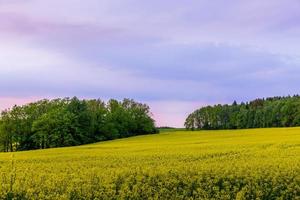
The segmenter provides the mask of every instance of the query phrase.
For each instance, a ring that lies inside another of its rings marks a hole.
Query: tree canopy
[[[192,130],[197,129],[233,129],[256,128],[279,127],[287,127],[300,126],[300,97],[297,95],[293,96],[281,97],[273,97],[264,99],[257,99],[249,102],[237,104],[235,100],[231,106],[227,104],[223,105],[206,106],[196,110],[188,116],[185,122],[185,127]]]
[[[2,111],[0,118],[0,150],[8,152],[13,151],[37,149],[78,145],[100,141],[126,137],[144,134],[150,134],[157,133],[154,121],[151,116],[150,109],[146,104],[138,103],[130,99],[125,99],[122,101],[110,100],[106,103],[100,100],[80,100],[76,97],[50,100],[42,100],[22,106],[14,106],[13,108]]]

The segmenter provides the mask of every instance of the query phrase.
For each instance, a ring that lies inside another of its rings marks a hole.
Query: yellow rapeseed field
[[[273,129],[234,130],[220,131],[189,131],[167,132],[155,135],[141,136],[75,147],[0,154],[0,199],[285,199],[300,199],[300,128],[280,128]]]

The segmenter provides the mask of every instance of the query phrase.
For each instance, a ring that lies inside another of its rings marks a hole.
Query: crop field
[[[300,199],[300,128],[280,128],[278,129],[265,129],[214,131],[192,131],[165,132],[155,135],[141,136],[75,147],[0,154],[0,199],[283,199]]]

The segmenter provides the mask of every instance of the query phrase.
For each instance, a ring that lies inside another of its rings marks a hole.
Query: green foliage
[[[100,100],[80,100],[75,97],[71,99],[67,98],[64,99],[44,100],[36,102],[23,106],[14,106],[11,110],[2,111],[0,121],[0,150],[8,152],[11,151],[38,149],[42,149],[54,147],[60,147],[84,144],[100,141],[132,136],[142,134],[146,134],[157,133],[154,125],[154,121],[151,117],[149,106],[125,98],[122,102],[111,100],[106,104]]]
[[[245,103],[238,104],[235,102],[231,105],[221,105],[209,106],[201,108],[195,111],[188,116],[185,122],[185,127],[190,130],[201,129],[235,129],[254,128],[277,127],[289,127],[300,126],[300,96],[295,96],[291,97],[289,96],[287,97],[276,97],[264,99],[257,99],[253,101]]]
[[[0,153],[0,199],[86,199],[216,199],[224,200],[228,199],[287,200],[300,199],[300,128],[278,128],[276,129],[263,129],[212,131],[183,131],[141,136],[74,147],[7,153]]]

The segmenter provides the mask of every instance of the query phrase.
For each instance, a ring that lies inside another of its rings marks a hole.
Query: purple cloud
[[[84,98],[118,98],[129,97],[149,103],[153,108],[153,113],[159,125],[182,126],[186,114],[201,105],[216,103],[230,103],[234,100],[243,101],[258,97],[299,93],[297,86],[300,82],[297,76],[300,72],[299,39],[300,3],[296,0],[255,1],[242,2],[223,0],[214,1],[202,0],[175,1],[103,0],[99,1],[91,0],[83,2],[78,0],[53,1],[21,0],[8,1],[0,0],[0,100],[1,108],[16,103],[20,104],[28,100],[47,97],[76,96]]]

